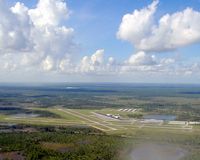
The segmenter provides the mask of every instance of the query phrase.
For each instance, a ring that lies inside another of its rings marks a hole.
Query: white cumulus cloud
[[[113,57],[109,57],[108,59],[105,59],[105,54],[104,49],[100,49],[95,52],[95,53],[90,56],[84,56],[81,60],[80,65],[78,67],[77,71],[81,73],[98,74],[96,75],[103,74],[101,75],[117,73],[117,69],[118,70],[120,66],[118,65]]]
[[[72,56],[76,51],[78,47],[74,41],[74,29],[63,25],[64,20],[69,16],[70,12],[68,8],[66,3],[62,0],[39,0],[35,8],[30,8],[26,7],[23,3],[17,2],[14,6],[10,7],[7,4],[5,0],[0,0],[0,55],[12,55],[12,59],[16,58],[15,59],[17,67],[14,68],[22,68],[21,66],[33,67],[34,65],[36,69],[41,63],[42,65],[41,69],[48,71],[55,69],[59,69],[59,63],[63,63],[63,59]],[[5,61],[6,64],[13,63],[10,61]],[[6,66],[13,66],[11,64]]]
[[[191,44],[191,43],[200,42],[200,12],[196,11],[191,8],[186,8],[185,10],[173,13],[174,14],[167,14],[161,17],[157,23],[154,19],[154,16],[156,12],[158,1],[153,1],[152,4],[140,10],[135,10],[133,13],[124,15],[117,34],[117,38],[131,42],[137,50],[151,51],[155,51],[153,52],[172,50],[177,49],[177,48]]]
[[[54,66],[54,62],[55,63],[52,57],[48,56],[42,61],[42,66],[43,70],[48,71],[52,70]]]
[[[66,25],[66,21],[70,15],[70,11],[65,0],[39,0],[35,8],[30,8],[18,1],[14,6],[8,6],[6,0],[0,0],[0,73],[5,73],[6,76],[10,73],[19,73],[20,76],[23,73],[31,74],[32,73],[43,75],[67,75],[71,74],[76,75],[108,76],[113,75],[139,75],[142,73],[149,75],[190,75],[199,73],[200,69],[200,63],[190,64],[178,64],[174,58],[168,57],[160,58],[149,52],[153,52],[173,50],[186,45],[200,41],[200,12],[196,11],[191,8],[187,8],[184,10],[162,16],[158,21],[155,21],[155,16],[159,1],[155,0],[149,5],[140,10],[136,9],[131,13],[124,15],[117,34],[118,38],[132,43],[136,49],[136,53],[131,55],[125,61],[119,62],[113,57],[106,56],[104,49],[98,49],[93,54],[84,56],[80,59],[75,56],[79,47],[74,40],[74,29]]]
[[[136,66],[143,65],[155,65],[156,63],[155,56],[153,55],[146,54],[145,52],[141,51],[135,54],[131,55],[127,62],[129,65],[138,65]]]
[[[39,0],[39,1],[36,8],[32,9],[31,8],[28,12],[34,25],[39,27],[52,25],[54,26],[59,25],[62,20],[68,18],[69,14],[69,11],[65,2],[61,0]]]
[[[80,66],[80,71],[83,72],[96,72],[97,70],[102,68],[103,67],[104,59],[104,50],[102,49],[97,50],[93,55],[90,56],[92,57],[85,56],[82,58]]]
[[[135,45],[137,46],[140,40],[141,40],[148,35],[150,31],[153,24],[153,16],[156,10],[158,2],[158,0],[154,1],[153,2],[153,3],[148,6],[147,7],[140,10],[134,10],[133,13],[127,14],[123,16],[122,21],[120,25],[119,29],[117,33],[117,37],[123,40],[125,40],[129,41]]]
[[[17,3],[15,7],[9,8],[7,6],[4,0],[1,0],[0,3],[0,54],[2,54],[6,52],[14,50],[15,51],[19,51],[24,50],[28,48],[30,31],[30,26],[29,19],[26,15],[27,11],[27,8],[19,3]]]

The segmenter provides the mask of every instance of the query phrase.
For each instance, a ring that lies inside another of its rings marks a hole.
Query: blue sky
[[[81,45],[82,50],[81,55],[90,54],[94,52],[97,48],[104,48],[109,56],[114,56],[118,59],[125,59],[129,57],[134,51],[134,47],[127,42],[121,41],[116,38],[116,31],[117,31],[122,18],[124,14],[133,12],[133,10],[142,8],[146,6],[152,2],[152,0],[66,0],[68,7],[72,11],[71,16],[65,25],[72,26],[75,30],[75,34],[79,35],[76,38]],[[159,6],[156,15],[159,19],[163,15],[167,13],[171,14],[171,13],[182,10],[188,7],[190,7],[196,10],[200,10],[200,0],[160,0]],[[200,44],[195,44],[193,45],[178,49],[178,52],[181,52],[183,57],[190,58],[196,57],[200,57],[198,52],[200,49]],[[31,8],[35,7],[38,1],[39,0],[28,0],[30,1],[23,0],[19,0]],[[15,4],[18,0],[9,0],[9,4]],[[94,39],[94,35],[97,33],[101,33]],[[174,54],[170,52],[169,55]]]
[[[146,6],[152,2],[151,0],[107,0],[109,1],[101,0],[69,0],[68,3],[71,8],[73,12],[72,16],[75,16],[69,20],[69,25],[74,27],[79,36],[80,43],[84,45],[86,50],[91,53],[97,48],[105,48],[106,51],[113,56],[124,59],[134,52],[134,48],[129,43],[121,41],[116,38],[116,31],[117,31],[123,15],[127,13],[131,13],[134,9],[138,9],[142,8]],[[170,1],[172,2],[164,0],[160,0],[157,16],[159,17],[167,13],[172,13],[181,10],[185,9],[187,7],[191,7],[196,10],[200,10],[200,2],[197,0],[182,0]],[[190,51],[194,52],[195,57],[198,53],[196,52],[200,49],[200,45],[194,45],[194,47],[188,47]],[[191,53],[187,54],[188,52],[184,52],[185,48],[180,50],[186,56],[190,57]],[[103,34],[95,38],[92,36],[99,32]]]
[[[80,63],[83,63],[82,58],[86,57],[84,63],[88,68],[80,73],[77,71],[70,71],[70,75],[67,75],[69,71],[64,71],[64,75],[60,75],[60,70],[56,79],[57,81],[61,77],[60,81],[65,80],[67,76],[71,80],[83,75],[88,82],[91,77],[105,81],[111,81],[116,78],[113,75],[114,66],[109,73],[102,73],[94,74],[96,68],[99,72],[101,62],[105,71],[106,69],[108,58],[111,57],[116,61],[117,66],[122,65],[126,71],[133,70],[133,77],[138,76],[143,78],[147,76],[151,73],[144,73],[152,64],[153,68],[149,69],[155,73],[155,63],[159,66],[163,66],[163,61],[176,61],[176,63],[172,64],[164,69],[159,69],[158,74],[154,77],[159,77],[158,82],[164,80],[166,76],[160,75],[160,70],[169,70],[173,67],[178,69],[177,65],[181,64],[178,70],[180,70],[184,66],[187,73],[194,72],[190,70],[192,64],[199,64],[200,60],[199,49],[200,51],[200,41],[198,38],[191,42],[184,42],[184,45],[179,45],[174,48],[165,48],[163,42],[163,48],[159,48],[159,51],[153,47],[149,49],[143,48],[139,44],[142,40],[135,39],[131,37],[126,37],[122,34],[127,31],[121,31],[121,35],[117,38],[117,34],[120,29],[120,25],[123,25],[122,19],[125,14],[132,14],[136,10],[140,11],[153,3],[153,0],[68,0],[64,1],[58,0],[44,0],[51,2],[56,1],[66,5],[66,12],[62,11],[60,12],[68,14],[68,19],[66,20],[62,18],[62,13],[60,16],[62,20],[58,24],[51,26],[47,24],[38,27],[56,30],[64,25],[66,29],[73,28],[73,40],[69,42],[63,42],[61,48],[62,52],[65,45],[69,48],[77,46],[76,53],[68,53],[69,51],[64,51],[68,54],[61,54],[55,57],[56,53],[43,53],[49,50],[54,52],[50,49],[41,50],[36,52],[41,52],[41,60],[37,60],[32,64],[41,65],[50,65],[44,68],[53,72],[48,76],[56,75],[55,71],[57,67],[56,65],[60,65],[62,60],[64,65],[68,70],[68,67],[77,67],[81,68],[79,64],[68,64],[70,60],[66,60],[66,57],[71,57]],[[149,27],[157,26],[159,30],[159,20],[165,15],[172,15],[178,12],[183,12],[188,7],[192,8],[192,13],[196,11],[200,13],[200,0],[178,0],[174,1],[170,0],[160,0],[158,4],[153,7],[157,10],[153,14],[153,25]],[[17,2],[24,3],[28,10],[35,9],[33,16],[29,14],[31,20],[35,26],[34,27],[38,28],[35,22],[34,15],[37,11],[38,0],[31,0],[27,1],[23,0],[8,0],[5,7],[13,7]],[[0,71],[10,77],[14,76],[19,77],[15,75],[25,71],[8,71],[4,70]],[[191,77],[185,77],[185,82],[196,82],[198,75],[191,74]],[[30,75],[26,74],[36,80],[40,81],[37,76],[43,74],[43,72],[38,69],[34,69],[34,73],[39,72],[34,75]],[[176,79],[180,79],[184,78],[184,75],[177,75],[170,72],[170,74]],[[13,56],[15,63],[19,58],[15,54]],[[151,41],[151,38],[155,38],[152,30],[152,36],[147,37],[150,39],[148,45]],[[138,73],[139,68],[144,68],[142,74]],[[138,77],[137,79],[131,78],[128,81],[139,81]],[[105,62],[103,62],[101,55],[103,54]],[[158,81],[152,78],[151,82],[156,82]],[[127,75],[126,76],[122,81],[127,81]],[[50,73],[44,73],[44,77],[49,74]],[[135,27],[133,22],[131,28]],[[4,48],[0,46],[0,50],[3,50]],[[135,31],[133,29],[130,34]],[[65,39],[67,37],[59,37]],[[10,52],[6,54],[10,56]],[[25,66],[21,66],[18,68],[22,68]],[[28,77],[26,81],[30,81]],[[40,33],[45,35],[47,33]],[[13,48],[11,48],[12,52],[13,54]],[[77,56],[70,56],[74,54]],[[150,46],[144,46],[148,48]],[[16,52],[22,52],[17,50]],[[30,68],[34,68],[32,65]],[[45,4],[47,8],[49,7]],[[73,46],[68,45],[73,44]],[[86,62],[90,64],[85,64]]]
[[[84,50],[88,53],[92,53],[98,48],[104,48],[109,55],[117,57],[119,59],[125,59],[129,57],[134,51],[134,47],[127,42],[121,41],[116,38],[116,31],[117,31],[122,18],[124,14],[133,12],[134,9],[140,9],[146,6],[152,2],[151,0],[90,0],[70,0],[67,1],[73,12],[71,16],[75,16],[69,20],[69,25],[75,27],[76,31],[79,36],[78,39],[83,46]],[[174,0],[176,1],[170,0],[168,1],[164,0],[160,0],[158,11],[156,16],[159,17],[167,13],[171,13],[185,9],[187,7],[191,7],[196,10],[200,10],[200,1],[196,0]],[[198,44],[196,45],[188,46],[185,48],[179,50],[183,56],[189,58],[193,56],[199,56],[200,45]],[[96,37],[92,37],[97,33],[103,33]]]
[[[87,53],[92,53],[98,48],[104,48],[109,55],[117,57],[119,59],[125,59],[129,57],[134,51],[134,47],[127,42],[121,41],[116,38],[116,31],[117,31],[123,15],[127,13],[131,13],[134,9],[138,9],[142,8],[146,6],[152,2],[151,0],[107,0],[109,1],[101,0],[67,0],[69,6],[73,12],[72,14],[73,18],[69,19],[69,25],[74,27],[78,35],[78,40],[83,46],[84,51]],[[167,13],[172,13],[181,10],[185,9],[187,7],[191,7],[196,10],[200,10],[200,2],[197,0],[181,0],[171,1],[161,0],[159,4],[157,15],[159,17]],[[181,49],[180,50],[184,57],[191,58],[191,51],[194,56],[198,56],[198,50],[200,50],[200,44],[194,45]],[[95,37],[95,41],[93,35],[96,35],[96,33],[103,33]]]

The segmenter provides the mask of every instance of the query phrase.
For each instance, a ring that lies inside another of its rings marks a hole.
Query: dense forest
[[[6,158],[10,156],[15,156],[15,158],[31,160],[47,159],[50,160],[67,160],[65,159],[74,160],[118,160],[121,148],[125,143],[125,139],[117,136],[109,136],[102,133],[94,129],[88,128],[62,128],[44,127],[40,127],[38,132],[30,133],[26,133],[22,132],[18,133],[0,133],[0,159],[5,158],[5,153],[9,153]]]

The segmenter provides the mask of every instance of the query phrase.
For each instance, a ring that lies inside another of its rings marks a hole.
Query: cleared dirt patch
[[[68,152],[73,150],[75,146],[73,143],[66,144],[56,143],[46,142],[42,142],[41,145],[44,149],[48,149],[56,151],[62,153]]]
[[[4,153],[0,153],[0,160],[6,160],[4,159],[13,160],[25,160],[25,158],[22,153],[23,152],[2,152]]]

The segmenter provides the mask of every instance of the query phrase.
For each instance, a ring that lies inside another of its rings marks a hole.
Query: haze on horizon
[[[108,1],[88,0],[32,0],[28,1],[22,0],[0,0],[0,82],[130,82],[153,83],[199,83],[200,79],[200,58],[199,54],[200,46],[200,1],[196,0],[179,0],[172,2],[161,0],[112,0]]]

